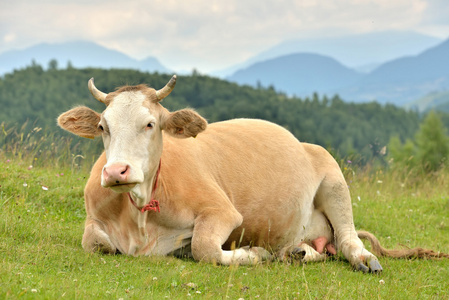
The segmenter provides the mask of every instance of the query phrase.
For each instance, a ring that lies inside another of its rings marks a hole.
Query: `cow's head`
[[[103,139],[106,154],[107,162],[103,169],[101,176],[101,183],[103,187],[107,187],[117,192],[127,192],[132,191],[137,196],[144,196],[157,170],[162,152],[162,130],[176,137],[183,138],[194,137],[206,128],[207,122],[193,110],[185,109],[171,113],[158,102],[170,94],[176,84],[176,76],[173,76],[166,86],[159,90],[152,89],[145,85],[127,86],[118,89],[114,92],[107,94],[102,92],[95,87],[93,78],[89,80],[88,87],[94,97],[106,105],[106,109],[100,114],[86,107],[76,107],[59,116],[58,123],[60,127],[79,136],[91,138],[101,135]]]

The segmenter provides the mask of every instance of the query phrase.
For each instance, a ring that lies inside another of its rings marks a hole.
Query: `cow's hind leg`
[[[331,224],[335,235],[337,249],[339,249],[355,269],[364,272],[381,272],[382,268],[375,255],[365,249],[364,245],[357,235],[353,221],[352,206],[349,191],[344,178],[338,168],[332,168],[333,171],[329,171],[320,186],[315,199],[315,204],[316,208],[323,212]]]
[[[294,262],[292,261],[307,262],[317,262],[325,260],[327,256],[324,252],[319,252],[311,246],[306,243],[301,243],[300,245],[291,247],[280,257],[279,257],[281,261]]]
[[[303,262],[309,262],[326,260],[327,254],[333,255],[337,253],[333,244],[333,231],[326,217],[321,212],[316,209],[314,209],[308,224],[304,228],[304,236],[300,235],[297,239],[301,241],[296,245],[290,246],[280,252],[279,257],[282,260],[293,261],[295,260]]]

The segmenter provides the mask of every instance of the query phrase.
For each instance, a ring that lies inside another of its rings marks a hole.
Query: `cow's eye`
[[[98,128],[100,131],[104,131],[104,129],[102,125],[98,125]]]
[[[154,127],[154,124],[152,123],[148,123],[147,125],[147,129],[150,129]]]

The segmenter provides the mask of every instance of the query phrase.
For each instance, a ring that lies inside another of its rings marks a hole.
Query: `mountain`
[[[278,90],[299,96],[308,96],[317,91],[326,91],[348,86],[352,85],[359,80],[363,75],[344,66],[332,58],[320,55],[308,53],[299,53],[284,56],[257,63],[245,69],[238,71],[226,79],[241,84],[246,84],[254,86],[261,85],[266,87],[272,85]]]
[[[416,55],[429,48],[441,43],[442,39],[437,38],[414,32],[404,31],[386,31],[379,32],[330,38],[297,39],[282,42],[275,46],[264,51],[242,63],[235,65],[223,70],[218,70],[212,74],[221,77],[226,77],[236,72],[237,70],[246,68],[253,64],[289,54],[298,53],[314,53],[332,57],[344,65],[362,72],[368,72],[383,63],[400,57],[407,56]]]
[[[393,60],[384,64],[365,76],[359,81],[349,88],[342,88],[337,91],[344,99],[352,99],[355,101],[360,102],[376,100],[382,103],[393,103],[397,105],[403,105],[426,95],[432,92],[440,91],[449,89],[449,39],[425,51],[418,55],[414,56],[404,57]]]
[[[23,68],[31,64],[33,60],[38,64],[46,67],[51,59],[56,59],[61,67],[65,67],[70,62],[73,67],[80,68],[88,67],[111,68],[121,68],[134,69],[142,71],[151,72],[170,73],[170,70],[163,66],[156,58],[150,57],[140,61],[132,58],[120,52],[103,47],[92,42],[84,41],[77,41],[58,44],[48,44],[44,43],[21,50],[8,51],[0,54],[0,75],[11,71],[15,69]]]
[[[415,56],[403,57],[386,62],[367,74],[347,67],[331,57],[315,54],[300,53],[287,55],[257,63],[236,72],[226,79],[242,84],[267,86],[272,85],[278,90],[299,96],[309,96],[314,92],[331,96],[338,93],[345,100],[355,102],[366,102],[375,100],[381,103],[390,103],[401,106],[433,92],[449,90],[449,39]]]
[[[416,100],[408,103],[404,105],[404,108],[418,111],[419,112],[426,112],[432,110],[436,110],[440,111],[449,112],[449,91],[441,91],[437,92],[433,92],[428,94],[423,97]]]

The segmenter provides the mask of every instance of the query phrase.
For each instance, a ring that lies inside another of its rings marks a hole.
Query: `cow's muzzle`
[[[132,188],[138,183],[131,180],[131,167],[126,164],[116,163],[111,165],[103,167],[102,178],[102,187],[113,187]]]

